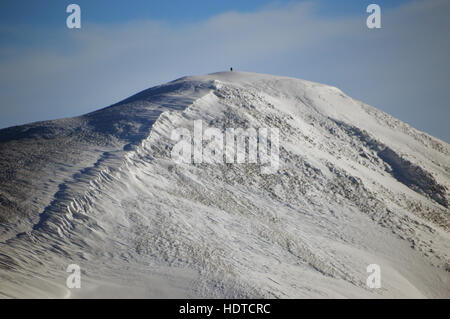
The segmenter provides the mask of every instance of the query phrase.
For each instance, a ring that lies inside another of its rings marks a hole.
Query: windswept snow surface
[[[349,97],[337,88],[298,79],[241,72],[226,72],[200,76],[186,77],[142,92],[117,104],[80,117],[36,123],[0,130],[0,297],[122,297],[329,298],[450,298],[449,229],[450,146],[370,106]],[[280,132],[280,167],[276,174],[261,174],[260,164],[176,164],[171,158],[173,128],[192,128],[194,120],[202,120],[204,126],[220,128],[278,128]],[[68,264],[78,264],[82,269],[80,290],[66,288]],[[379,264],[381,271],[381,289],[366,286],[369,264]]]

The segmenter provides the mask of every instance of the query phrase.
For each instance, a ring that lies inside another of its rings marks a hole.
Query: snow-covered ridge
[[[374,108],[347,96],[337,88],[297,79],[242,72],[225,72],[200,76],[186,77],[139,93],[117,104],[77,118],[36,123],[0,130],[1,171],[0,176],[0,293],[6,296],[85,296],[100,295],[235,297],[449,297],[449,228],[450,146]],[[257,164],[205,164],[177,165],[171,159],[171,130],[179,127],[192,128],[193,121],[200,119],[212,127],[277,127],[280,131],[280,168],[278,174],[262,175]],[[65,288],[65,269],[69,263],[78,263],[85,272],[85,288],[75,292]],[[374,290],[366,286],[366,266],[373,263],[381,264],[384,287]]]

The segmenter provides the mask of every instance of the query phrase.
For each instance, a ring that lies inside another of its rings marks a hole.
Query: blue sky
[[[2,23],[13,24],[25,24],[40,26],[65,27],[60,23],[65,19],[61,14],[70,3],[75,3],[84,9],[83,21],[99,23],[114,23],[130,21],[138,19],[150,19],[163,20],[175,24],[193,22],[231,11],[242,12],[250,12],[264,8],[277,7],[296,2],[283,0],[274,1],[266,0],[229,0],[225,1],[211,0],[196,0],[192,1],[182,0],[135,0],[131,1],[119,0],[80,0],[76,1],[50,0],[21,1],[13,0],[3,0],[0,4],[0,18]],[[318,13],[331,16],[361,14],[369,4],[375,1],[353,0],[321,0],[314,2],[320,3]],[[386,8],[392,8],[409,1],[405,0],[382,0],[375,2]]]
[[[39,0],[35,1],[2,0],[0,6],[0,128],[27,122],[79,115],[111,104],[143,89],[186,75],[216,72],[232,66],[239,70],[290,76],[335,85],[351,96],[377,107],[416,127],[449,142],[450,63],[448,58],[450,49],[449,29],[450,2],[444,0],[390,1],[268,1],[264,0],[228,1],[185,1],[177,0],[155,1],[84,0],[61,1]],[[366,8],[369,3],[378,3],[382,9],[382,30],[370,30],[365,26]],[[78,30],[67,30],[65,8],[70,2],[79,4],[82,10],[82,28]]]

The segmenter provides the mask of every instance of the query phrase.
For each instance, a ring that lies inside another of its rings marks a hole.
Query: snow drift
[[[337,88],[292,78],[240,72],[227,72],[183,78],[146,90],[112,106],[75,118],[35,123],[0,130],[0,297],[166,297],[361,298],[450,297],[449,226],[450,146],[370,106],[349,97]],[[280,166],[276,174],[262,174],[258,164],[175,164],[170,155],[174,144],[170,137],[172,130],[182,127],[191,129],[194,120],[201,120],[209,126],[219,128],[276,127],[280,133]],[[67,289],[65,268],[70,264],[79,264],[82,271],[80,289]],[[381,271],[381,289],[366,286],[369,264],[379,264]]]

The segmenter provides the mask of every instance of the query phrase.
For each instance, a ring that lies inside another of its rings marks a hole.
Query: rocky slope
[[[115,105],[75,118],[35,123],[0,130],[0,297],[255,297],[298,298],[450,297],[449,228],[450,146],[370,106],[349,97],[337,88],[297,79],[241,72],[227,72],[183,78],[146,90]],[[224,131],[228,128],[277,128],[279,132],[279,168],[274,174],[263,174],[260,163],[175,163],[170,155],[176,141],[171,139],[172,131],[181,127],[192,131],[194,120],[202,120],[203,127],[214,127]],[[67,265],[79,264],[82,270],[82,289],[68,289],[65,284]],[[382,288],[374,289],[366,285],[368,264],[380,264]]]

